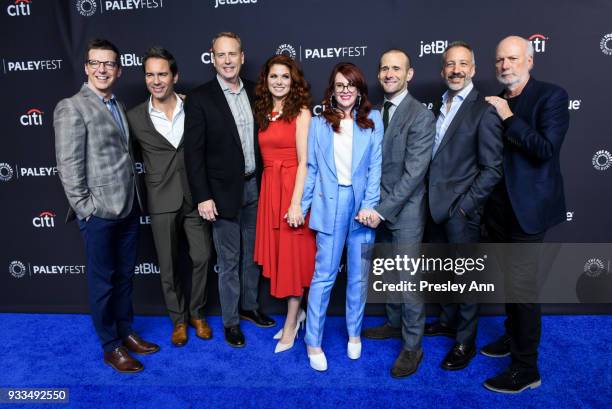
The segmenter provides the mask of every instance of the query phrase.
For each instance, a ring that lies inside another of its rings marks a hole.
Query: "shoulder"
[[[377,121],[382,121],[380,111],[376,109],[372,109],[368,115],[368,118],[371,119],[376,122]]]
[[[551,83],[532,79],[534,83],[534,91],[538,93],[541,96],[551,96],[551,97],[568,99],[569,97],[567,91],[562,87],[556,84]]]
[[[148,100],[138,105],[137,105],[128,111],[127,113],[129,120],[134,121],[132,120],[137,120],[143,117],[146,112],[147,114],[148,106]]]

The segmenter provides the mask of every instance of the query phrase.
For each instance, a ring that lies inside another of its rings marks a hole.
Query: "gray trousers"
[[[213,240],[217,256],[217,262],[219,269],[218,284],[223,324],[225,328],[239,324],[238,306],[240,300],[242,309],[247,310],[254,310],[258,308],[257,298],[260,270],[254,261],[254,251],[256,222],[258,198],[258,186],[254,177],[245,182],[242,207],[236,217],[230,219],[226,218],[218,218],[212,225]]]
[[[386,303],[386,312],[388,323],[391,327],[397,328],[401,328],[404,349],[414,351],[418,351],[422,349],[422,341],[426,316],[425,304],[421,302],[406,302],[402,303]],[[400,251],[404,252],[414,246],[412,257],[418,257],[418,251],[423,235],[423,228],[390,230],[383,223],[377,232],[377,242],[384,243],[390,243],[399,246]]]
[[[211,251],[210,223],[200,217],[197,210],[183,202],[182,208],[178,211],[151,215],[151,225],[160,271],[162,290],[169,315],[174,325],[188,322],[189,318],[200,319],[204,317],[204,309],[206,301],[206,289],[208,269],[208,263]],[[191,292],[188,311],[185,301],[183,284],[179,270],[179,239],[181,235],[180,229],[184,230],[189,248],[189,255],[192,263]]]

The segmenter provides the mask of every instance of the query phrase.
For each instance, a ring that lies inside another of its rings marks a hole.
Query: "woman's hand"
[[[290,227],[294,227],[295,228],[301,226],[305,222],[300,203],[295,205],[290,205],[285,218]]]

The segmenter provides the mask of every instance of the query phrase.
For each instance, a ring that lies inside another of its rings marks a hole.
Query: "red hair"
[[[356,109],[356,122],[361,129],[374,128],[374,122],[367,117],[373,107],[368,98],[368,90],[365,78],[362,72],[354,63],[344,62],[336,65],[332,71],[324,96],[322,103],[324,107],[322,115],[331,126],[335,133],[340,131],[340,122],[343,117],[342,112],[334,106],[335,104],[334,90],[336,81],[336,75],[340,72],[349,82],[349,84],[356,86],[360,99],[359,105],[355,104],[351,113]]]
[[[272,96],[268,88],[267,78],[273,65],[281,65],[286,66],[289,70],[291,78],[291,85],[290,90],[283,102],[283,112],[281,118],[286,121],[289,122],[298,116],[302,108],[308,108],[311,102],[310,87],[305,79],[302,71],[296,62],[286,55],[277,55],[268,59],[262,68],[258,79],[255,91],[256,99],[254,111],[256,120],[261,130],[265,130],[269,125],[268,115],[271,114],[273,107],[273,101]]]

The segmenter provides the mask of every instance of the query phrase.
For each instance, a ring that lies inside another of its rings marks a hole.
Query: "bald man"
[[[533,67],[534,53],[532,44],[524,38],[510,35],[497,45],[495,66],[497,79],[505,88],[499,95],[485,98],[496,110],[503,122],[504,156],[504,176],[490,197],[485,214],[485,222],[492,242],[505,243],[542,243],[547,230],[565,220],[566,211],[562,176],[560,170],[560,153],[562,144],[569,126],[568,95],[564,89],[556,85],[535,80],[530,74]],[[484,386],[493,391],[505,393],[517,393],[540,386],[541,382],[537,364],[541,325],[540,305],[536,303],[537,245],[523,247],[533,251],[520,253],[521,265],[509,263],[511,255],[506,254],[508,260],[500,259],[507,281],[506,296],[515,301],[519,298],[526,299],[525,303],[507,303],[506,310],[505,333],[500,339],[480,349],[482,354],[492,357],[512,356],[511,364],[508,370],[485,381]]]

